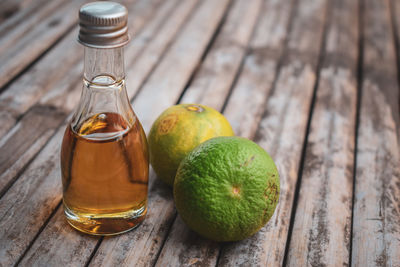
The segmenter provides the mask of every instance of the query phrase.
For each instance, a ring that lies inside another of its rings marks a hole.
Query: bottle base
[[[122,213],[112,214],[79,214],[75,213],[64,204],[64,212],[66,216],[68,222],[72,227],[81,232],[92,235],[105,236],[109,236],[122,234],[134,229],[142,223],[144,219],[147,212],[146,206],[144,206],[140,209]]]

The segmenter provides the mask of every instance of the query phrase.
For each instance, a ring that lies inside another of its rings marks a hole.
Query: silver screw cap
[[[79,22],[80,28],[78,41],[86,46],[96,48],[110,48],[121,47],[129,42],[129,38],[127,26],[128,11],[124,6],[118,3],[106,1],[87,3],[81,7],[79,13]]]

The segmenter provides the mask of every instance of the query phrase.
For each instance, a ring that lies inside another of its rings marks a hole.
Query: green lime
[[[148,138],[150,154],[150,162],[158,177],[171,186],[173,185],[174,179],[179,165],[182,159],[199,144],[211,138],[219,136],[233,136],[234,134],[231,126],[224,116],[212,108],[203,105],[195,104],[181,104],[170,107],[161,114],[152,125]]]
[[[279,176],[276,166],[268,153],[255,143],[247,139],[239,137],[217,137],[204,142],[187,155],[181,163],[176,176],[174,186],[174,197],[177,210],[185,223],[193,230],[203,236],[216,241],[235,241],[244,239],[254,234],[266,224],[273,214],[278,202],[280,187]]]

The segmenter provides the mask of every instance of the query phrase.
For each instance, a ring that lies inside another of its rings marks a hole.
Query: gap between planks
[[[354,200],[352,266],[383,266],[387,265],[400,266],[400,229],[398,223],[400,219],[399,200],[400,190],[400,179],[399,130],[400,126],[399,109],[399,88],[395,58],[396,58],[395,45],[390,15],[390,8],[389,1],[365,0],[363,4],[363,56],[360,111],[357,151],[357,163],[355,183],[355,202]]]
[[[143,233],[134,232],[131,239],[127,236],[122,236],[117,239],[109,239],[105,240],[100,248],[97,256],[92,263],[94,265],[104,264],[106,262],[116,264],[123,264],[128,262],[131,264],[145,264],[152,265],[158,253],[160,244],[164,242],[165,238],[175,216],[175,211],[171,209],[171,204],[169,188],[159,182],[155,177],[154,172],[150,173],[150,186],[149,211],[154,213],[155,207],[151,208],[153,202],[161,202],[160,204],[165,205],[162,209],[162,213],[156,215],[160,218],[166,218],[162,222],[158,221],[151,222],[155,219],[151,213],[141,226]],[[206,51],[200,49],[204,51],[197,55],[199,61],[195,61],[191,72],[184,72],[185,81],[178,77],[173,81],[180,84],[175,86],[170,85],[162,90],[165,92],[169,91],[169,95],[165,105],[172,105],[178,100],[182,91],[187,85],[193,72]],[[153,111],[144,113],[148,107],[140,106],[145,102],[140,102],[137,98],[136,112],[142,110],[143,114],[138,113],[143,123],[144,128],[148,130],[152,121],[164,107],[157,107],[157,114]],[[217,16],[218,20],[214,22],[215,26],[212,32],[214,33],[226,11],[229,1],[218,3]],[[109,251],[116,246],[120,246],[129,248],[128,244],[135,241],[135,246],[143,247],[141,255],[136,255],[134,250],[126,251]],[[199,14],[206,15],[207,9],[212,8],[211,0],[201,4]],[[166,75],[164,70],[165,66],[159,65],[154,75]],[[138,98],[147,99],[150,93],[148,91],[145,95],[139,94]],[[204,46],[206,50],[213,35],[212,33]],[[146,86],[152,88],[151,84],[155,82],[150,80]],[[168,204],[162,204],[165,198],[169,199]],[[172,58],[179,55],[170,54],[166,56]],[[157,235],[148,238],[149,230],[151,235]],[[185,28],[186,33],[190,28]],[[151,241],[144,243],[149,238]],[[152,100],[159,102],[156,98]],[[190,26],[194,27],[197,23]],[[105,255],[106,251],[108,255]]]
[[[358,0],[358,51],[357,74],[357,96],[355,126],[354,146],[353,169],[353,179],[352,198],[351,221],[350,237],[351,237],[350,247],[349,254],[349,263],[351,264],[353,261],[353,243],[354,215],[355,191],[356,178],[357,162],[358,140],[360,120],[360,116],[362,93],[362,85],[363,75],[362,71],[363,63],[363,46],[364,38],[363,33],[364,25],[363,14],[364,6],[362,0]]]
[[[24,72],[35,62],[53,47],[54,43],[57,42],[63,38],[64,33],[69,31],[73,28],[77,18],[76,13],[71,14],[72,10],[75,11],[76,9],[84,0],[77,0],[68,3],[57,10],[52,14],[44,19],[41,23],[37,24],[32,30],[21,36],[17,42],[4,53],[0,55],[0,59],[4,62],[0,67],[0,87],[3,88],[11,83],[16,77],[21,75],[21,71]]]
[[[37,135],[37,131],[45,133],[30,146],[27,152],[17,154],[19,158],[15,162],[15,156],[10,158],[0,156],[0,169],[8,167],[7,171],[0,175],[0,191],[5,192],[4,187],[9,188],[18,176],[19,170],[31,160],[47,142],[56,129],[55,123],[62,123],[63,120],[73,108],[78,100],[82,85],[80,77],[82,70],[82,62],[77,63],[74,59],[72,62],[73,70],[57,78],[61,79],[48,87],[46,95],[42,92],[41,79],[35,80],[35,87],[29,87],[28,91],[33,88],[33,92],[25,91],[24,81],[29,80],[29,77],[15,86],[13,86],[14,90],[21,90],[24,95],[32,94],[39,95],[44,94],[38,103],[35,102],[39,97],[32,98],[25,96],[22,101],[18,96],[12,94],[8,91],[0,97],[3,105],[2,108],[12,110],[22,118],[0,141],[0,150],[4,155],[13,151],[21,151],[26,148],[26,144],[19,144],[26,141],[24,138],[18,138],[21,134],[31,136],[30,132]],[[146,42],[144,40],[153,37],[158,31],[159,19],[152,20],[147,30],[141,35],[141,31],[147,19],[151,17],[148,13],[141,11],[145,6],[142,8],[137,7],[133,13],[132,13],[138,21],[134,25],[134,31],[138,33],[138,37],[131,42],[137,45],[126,53],[127,62],[130,63],[140,55],[140,52],[144,50]],[[74,46],[73,55],[80,48],[75,40],[75,32],[68,35],[69,38],[58,47],[46,58],[44,63],[51,63],[57,55],[67,47],[71,46],[71,41]],[[165,13],[171,9],[170,2],[157,11],[160,15],[163,21],[166,17]],[[4,113],[0,113],[3,121],[8,121],[8,124],[12,124],[15,120],[4,117]],[[127,92],[130,97],[139,89],[135,87]],[[28,117],[34,114],[33,118],[39,118],[38,122],[34,123]],[[27,113],[21,115],[31,105],[35,105],[29,109]],[[7,100],[13,100],[9,102],[9,106],[5,108]],[[141,12],[139,16],[135,16],[136,12]],[[41,62],[40,66],[48,67]],[[132,74],[129,69],[126,74]],[[53,117],[48,117],[49,113]]]
[[[49,145],[45,146],[48,147],[48,146]],[[78,96],[79,98],[79,93]],[[54,139],[54,138],[53,137],[53,139]]]
[[[226,17],[222,26],[218,31],[218,35],[209,50],[200,67],[193,76],[193,83],[189,84],[179,100],[180,103],[198,103],[207,105],[219,110],[221,110],[229,97],[229,93],[234,86],[241,70],[246,53],[247,54],[250,41],[256,27],[257,22],[261,16],[261,7],[262,1],[253,1],[250,6],[244,1],[234,1]],[[160,249],[159,256],[162,252],[161,261],[158,256],[155,265],[160,266],[164,266],[185,265],[193,263],[205,265],[211,265],[216,263],[220,251],[215,243],[193,241],[189,245],[194,247],[201,246],[201,253],[205,254],[197,257],[186,251],[183,253],[182,248],[182,243],[188,245],[181,240],[174,240],[171,245],[170,236],[188,236],[195,240],[200,239],[187,229],[175,212],[174,219],[163,245]],[[241,20],[246,22],[241,23],[242,30],[235,25]],[[171,247],[173,247],[174,255],[168,254]],[[224,57],[224,60],[219,61],[217,60]],[[176,229],[181,229],[179,234]],[[185,257],[180,257],[182,253]],[[185,237],[185,241],[189,240]],[[166,246],[165,242],[169,242]],[[175,254],[179,252],[179,256]]]
[[[391,14],[390,12],[391,19],[391,23],[393,31],[393,38],[395,46],[397,73],[398,83],[400,86],[400,4],[398,1],[394,0],[390,0],[389,5],[390,3],[390,8]],[[400,96],[399,98],[399,107],[400,105]],[[400,128],[399,130],[399,139],[400,137]]]
[[[304,165],[301,171],[301,180],[294,219],[293,231],[288,252],[288,265],[292,266],[309,264],[318,266],[327,264],[340,265],[349,265],[351,236],[351,221],[354,155],[355,125],[356,115],[357,89],[356,73],[358,46],[357,18],[358,2],[354,1],[336,1],[330,3],[328,19],[318,70],[319,74],[315,90],[315,100],[309,126],[303,160]]]
[[[162,266],[166,265],[189,264],[193,263],[200,264],[204,264],[204,260],[209,258],[209,254],[210,250],[205,248],[210,247],[216,247],[211,249],[213,259],[218,263],[220,263],[221,255],[212,251],[213,250],[219,250],[219,245],[217,246],[212,242],[208,240],[208,241],[198,237],[198,236],[186,228],[179,216],[174,225],[174,232],[169,235],[170,240],[168,246],[163,250],[168,250],[170,247],[169,252],[163,251],[163,260],[159,260],[156,265]],[[257,45],[252,49],[251,54],[247,56],[244,67],[243,72],[238,80],[238,84],[234,83],[233,87],[238,87],[233,92],[232,97],[229,101],[225,115],[229,115],[227,119],[232,118],[238,119],[239,117],[241,122],[240,127],[246,128],[246,123],[242,123],[246,121],[246,117],[240,117],[241,114],[235,113],[235,110],[237,110],[237,103],[240,101],[247,101],[242,96],[243,91],[247,91],[247,93],[253,95],[253,100],[261,98],[261,102],[257,102],[257,109],[254,105],[250,107],[249,112],[253,115],[253,120],[257,125],[258,119],[257,110],[262,105],[263,101],[262,99],[266,99],[269,85],[261,88],[248,88],[252,83],[248,80],[253,76],[258,77],[255,73],[251,74],[255,67],[251,64],[260,64],[260,68],[263,70],[268,70],[268,64],[270,61],[275,62],[273,61],[280,57],[276,55],[271,58],[269,57],[272,56],[267,53],[267,47],[263,47],[265,40],[261,41],[256,41]],[[206,99],[200,101],[200,103],[208,105],[212,104],[213,107],[218,109],[222,105],[214,101],[207,98],[207,102]],[[251,131],[246,131],[238,130],[238,125],[233,125],[236,133],[246,137],[252,137]],[[193,92],[189,93],[190,91],[185,94],[186,100],[191,99],[187,102],[193,102],[193,96],[197,96]],[[283,40],[278,38],[279,34],[275,34],[278,41],[277,43],[272,42],[270,49],[276,46],[280,47],[279,43]],[[178,253],[182,255],[181,259],[179,263],[176,262],[176,257],[172,257],[172,253]],[[269,11],[275,9],[279,10],[279,7],[272,7],[273,5],[271,2],[271,6],[265,9],[272,13],[274,11]],[[267,25],[260,26],[264,31],[258,36],[265,36],[265,28],[268,29]],[[188,248],[182,247],[181,243],[186,244],[192,245],[192,248]],[[263,81],[269,84],[274,78],[271,77]],[[261,90],[265,88],[263,94],[257,93],[257,90]],[[257,63],[251,63],[253,59],[257,59]],[[207,76],[208,79],[213,79],[213,76]],[[198,251],[201,250],[201,256],[198,256]],[[271,68],[276,69],[273,63]],[[264,19],[267,19],[268,15],[265,15]],[[189,88],[189,90],[192,90],[196,88]],[[277,25],[276,22],[272,28]],[[207,69],[207,66],[202,66],[206,69]],[[287,29],[287,27],[285,26],[282,28]],[[286,2],[283,6],[287,6]],[[261,44],[261,48],[257,46]],[[196,239],[199,241],[191,241]],[[282,16],[287,17],[287,14]],[[275,76],[274,73],[270,75]],[[243,108],[247,111],[246,107]],[[281,22],[285,25],[285,22]],[[245,263],[249,265],[249,262]],[[285,33],[288,32],[284,30]],[[251,90],[250,92],[246,90]],[[184,236],[182,239],[182,234]],[[271,30],[272,32],[275,30]],[[278,51],[274,51],[275,53]],[[260,56],[262,60],[259,58]],[[242,106],[240,110],[242,110]],[[200,248],[196,247],[200,246]],[[235,263],[231,263],[231,265]]]
[[[57,111],[50,113],[69,113],[72,109],[79,97],[81,86],[80,78],[76,77],[76,82],[72,83],[71,87],[69,79],[61,81],[61,85],[58,83],[55,90],[51,90],[41,98],[39,105],[34,106],[29,112],[22,117],[23,118],[5,137],[0,140],[0,149],[7,152],[7,145],[11,151],[13,146],[17,146],[17,150],[22,145],[17,142],[12,142],[14,135],[23,133],[25,127],[29,131],[43,131],[42,127],[40,123],[29,126],[30,120],[27,118],[33,110],[44,110],[48,109]],[[131,49],[126,54],[129,63],[138,56],[145,47],[145,43],[141,44],[144,40],[154,36],[159,30],[154,31],[153,27],[158,25],[158,19],[149,25],[149,30],[141,34],[137,38],[133,40],[135,47]],[[16,178],[10,177],[15,174],[15,170],[21,169],[21,159],[18,159],[18,161],[13,163],[12,168],[7,164],[8,170],[0,176],[0,190],[8,180]],[[162,7],[159,12],[162,20],[167,17],[163,14],[171,9],[170,4],[174,2],[170,2]],[[42,136],[40,140],[42,139],[49,140],[48,136],[49,132],[54,132],[55,129],[53,125],[45,133],[47,137]],[[74,67],[74,71],[78,73],[76,76],[81,74],[82,68],[82,64],[78,64]],[[127,92],[130,97],[138,91],[139,87],[135,87]],[[44,121],[46,124],[46,120],[50,120],[50,118],[46,118],[46,112],[40,112],[37,114],[42,115]],[[53,119],[61,122],[66,115],[57,118],[53,118]],[[21,108],[23,113],[24,106],[18,103],[16,108]],[[131,68],[127,72],[128,76],[132,74]],[[35,146],[43,147],[43,144],[39,145],[35,141]],[[5,165],[4,160],[0,160],[1,165]],[[143,23],[137,23],[137,28],[141,24],[143,25]],[[135,19],[141,20],[139,15]],[[147,60],[146,63],[151,62],[151,60]],[[66,45],[69,46],[69,39]],[[24,153],[22,158],[26,158]],[[137,12],[141,9],[136,8]],[[34,157],[33,156],[30,152],[30,157]],[[147,49],[145,55],[148,55]],[[141,15],[145,16],[142,11]],[[77,44],[75,48],[79,48]],[[61,51],[64,47],[60,47]],[[155,58],[154,54],[151,58]],[[143,57],[139,57],[140,61]],[[11,97],[15,97],[14,95],[10,95]],[[70,99],[73,94],[72,101]],[[148,47],[151,48],[152,44]],[[39,85],[38,88],[42,88]],[[18,87],[14,88],[18,90]],[[20,142],[25,140],[19,140]],[[138,78],[141,79],[140,75]]]
[[[267,100],[267,106],[260,125],[255,136],[255,140],[268,151],[275,160],[281,175],[281,195],[277,210],[266,227],[254,236],[241,242],[227,245],[222,260],[222,265],[244,264],[267,265],[282,265],[288,226],[286,222],[290,220],[291,206],[293,202],[293,194],[298,172],[299,165],[296,159],[300,160],[302,143],[304,139],[304,134],[306,128],[311,100],[315,83],[315,78],[320,46],[322,41],[323,27],[326,19],[324,15],[327,8],[326,1],[311,2],[301,1],[296,8],[296,11],[288,37],[288,45],[274,90]],[[240,253],[245,253],[247,257],[240,257]],[[293,136],[289,133],[303,133]],[[311,20],[314,27],[309,27]]]

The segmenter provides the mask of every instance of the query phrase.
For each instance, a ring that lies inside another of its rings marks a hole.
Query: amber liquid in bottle
[[[65,210],[69,223],[74,227],[87,233],[103,235],[120,233],[133,228],[143,220],[146,210],[148,167],[148,156],[145,135],[138,120],[130,127],[121,115],[114,113],[101,113],[90,117],[75,129],[67,127],[62,145],[61,159],[62,163],[62,177],[64,189],[63,198]]]
[[[124,56],[124,47],[129,41],[127,25],[128,14],[126,9],[123,5],[108,1],[98,1],[83,5],[79,11],[79,22],[80,28],[78,40],[84,47],[84,60],[83,83],[81,98],[65,132],[61,150],[61,174],[63,186],[63,200],[64,212],[68,222],[75,228],[83,232],[96,235],[110,235],[119,234],[133,229],[143,221],[147,210],[147,195],[149,163],[146,137],[142,127],[130,104],[125,83]]]

